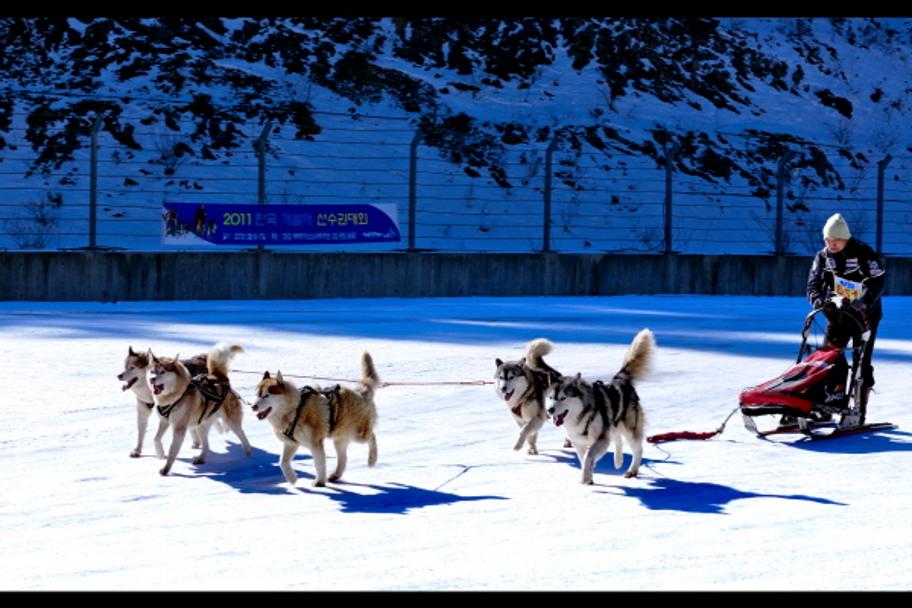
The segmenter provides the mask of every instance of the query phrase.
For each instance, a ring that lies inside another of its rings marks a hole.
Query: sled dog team
[[[622,439],[627,440],[634,457],[624,477],[636,477],[641,460],[646,420],[634,386],[647,372],[655,346],[653,333],[645,328],[634,337],[619,371],[610,382],[588,382],[579,375],[563,376],[542,359],[554,348],[548,340],[538,339],[528,344],[525,357],[508,363],[496,358],[495,389],[521,429],[513,450],[528,446],[528,454],[537,454],[537,435],[547,417],[566,431],[567,443],[576,449],[582,468],[582,484],[593,484],[593,467],[614,442],[614,464],[617,469],[623,464]],[[154,410],[160,423],[153,440],[157,457],[167,460],[159,473],[168,475],[189,429],[193,447],[201,450],[192,463],[204,464],[209,453],[208,432],[215,423],[222,432],[225,425],[239,438],[247,456],[253,451],[242,427],[242,398],[230,386],[227,367],[235,354],[243,352],[241,346],[218,343],[208,352],[186,359],[155,356],[152,351],[134,352],[131,345],[124,362],[124,371],[118,375],[123,391],[132,390],[136,399],[138,441],[130,456],[139,458],[150,417]],[[340,480],[346,468],[348,443],[368,443],[368,467],[377,462],[377,442],[374,429],[378,417],[373,397],[380,381],[370,353],[363,353],[361,379],[354,388],[307,386],[299,388],[279,371],[274,376],[265,372],[256,389],[256,399],[251,408],[259,420],[268,420],[283,447],[279,464],[287,482],[293,486],[298,478],[290,463],[300,445],[310,449],[317,473],[312,485],[319,487]],[[327,477],[324,439],[332,439],[337,457],[335,471]],[[173,439],[166,456],[161,440],[170,425]]]

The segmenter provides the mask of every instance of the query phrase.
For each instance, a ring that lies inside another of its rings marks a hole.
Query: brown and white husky
[[[312,485],[316,487],[325,486],[327,480],[324,440],[328,438],[333,440],[337,457],[336,470],[327,478],[332,482],[339,481],[347,465],[347,446],[352,441],[369,444],[368,466],[374,466],[377,460],[377,444],[374,429],[377,419],[374,394],[380,382],[370,354],[365,352],[362,357],[362,377],[357,387],[352,390],[338,385],[327,389],[309,386],[299,389],[279,371],[274,378],[266,371],[257,388],[257,402],[252,406],[259,420],[266,419],[272,424],[274,432],[284,446],[279,465],[288,483],[294,485],[298,478],[291,465],[291,461],[298,448],[303,445],[312,452],[317,475]]]
[[[244,350],[239,346],[219,343],[207,354],[206,363],[208,375],[197,381],[177,356],[157,358],[149,351],[150,366],[147,370],[147,380],[152,392],[153,399],[159,414],[168,419],[173,428],[172,441],[165,465],[160,471],[163,476],[168,474],[181,447],[187,430],[198,429],[201,446],[201,453],[193,461],[194,465],[205,463],[209,453],[208,433],[210,426],[219,418],[241,439],[245,453],[249,456],[252,450],[241,424],[243,412],[239,397],[230,387],[228,379],[228,364],[235,354]]]

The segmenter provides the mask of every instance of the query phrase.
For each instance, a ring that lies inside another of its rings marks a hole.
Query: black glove
[[[850,301],[851,307],[858,311],[863,311],[867,308],[861,298]]]
[[[831,319],[835,318],[838,314],[838,308],[835,302],[831,300],[827,300],[822,306],[823,312],[826,317]]]
[[[811,304],[812,308],[816,310],[818,310],[822,308],[824,303],[822,299],[818,298],[814,300],[813,300]]]

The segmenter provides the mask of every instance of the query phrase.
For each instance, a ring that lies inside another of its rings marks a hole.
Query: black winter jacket
[[[876,322],[882,318],[881,296],[884,290],[885,267],[882,259],[871,247],[855,238],[851,238],[844,249],[837,254],[829,253],[825,247],[816,254],[807,282],[807,297],[812,306],[818,308],[834,294],[834,276],[849,280],[864,283],[866,290],[861,298],[871,321]]]

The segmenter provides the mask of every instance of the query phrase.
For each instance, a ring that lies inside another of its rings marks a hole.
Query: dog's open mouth
[[[272,407],[269,407],[264,410],[256,412],[256,417],[260,420],[266,418],[271,411]]]
[[[128,390],[137,382],[138,378],[134,377],[128,382],[122,386],[122,391],[126,391]]]
[[[503,397],[506,402],[510,401],[515,391],[511,391],[503,394]]]
[[[153,389],[153,394],[158,395],[162,393],[165,387],[164,384],[154,384],[152,385]]]
[[[553,416],[552,420],[555,425],[559,427],[563,424],[566,417],[569,411],[570,410],[566,410],[558,415]]]

